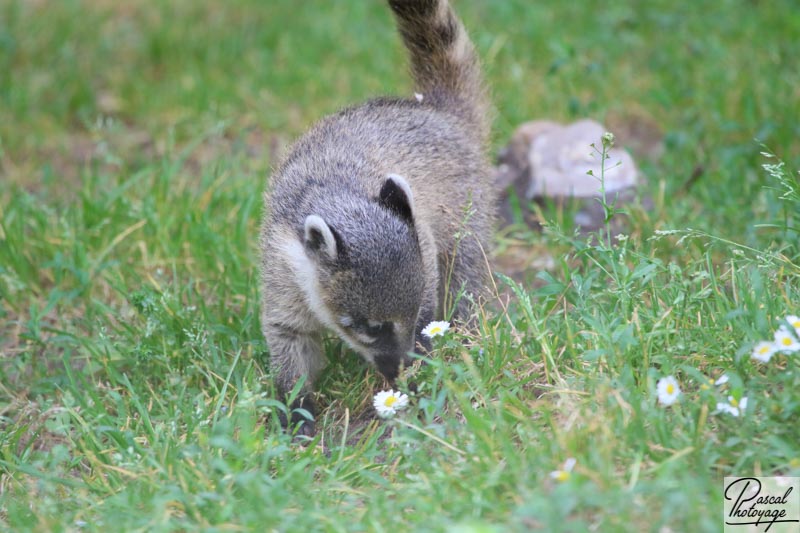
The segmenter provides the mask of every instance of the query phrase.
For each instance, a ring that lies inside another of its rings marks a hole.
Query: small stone
[[[605,165],[605,193],[620,191],[636,185],[638,172],[632,159],[627,152],[618,148],[611,148],[608,152],[608,159],[603,162],[600,152],[602,148],[602,139],[605,129],[599,123],[589,120],[582,120],[572,124],[550,129],[532,140],[528,155],[530,167],[529,184],[526,193],[527,200],[542,197],[573,197],[586,198],[599,197],[601,190],[600,176]]]
[[[604,215],[602,207],[597,200],[605,188],[606,198],[617,207],[635,199],[639,176],[636,165],[628,152],[616,146],[617,140],[603,125],[588,119],[565,125],[545,120],[524,123],[515,132],[507,147],[500,152],[496,177],[496,184],[504,189],[512,186],[521,201],[540,201],[545,198],[561,201],[572,198],[584,199],[583,204],[575,217],[575,224],[585,230],[594,230],[604,225]],[[506,200],[501,206],[501,215],[511,223],[511,208]],[[607,158],[603,162],[602,153],[605,146]],[[601,187],[600,175],[605,187]],[[532,214],[528,210],[526,220]]]

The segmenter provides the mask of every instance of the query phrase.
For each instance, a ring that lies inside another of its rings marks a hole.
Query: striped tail
[[[411,68],[417,91],[423,94],[426,101],[452,111],[462,116],[476,129],[485,141],[489,136],[489,105],[478,58],[466,31],[447,0],[389,0],[389,5],[396,16],[400,33],[410,54]]]

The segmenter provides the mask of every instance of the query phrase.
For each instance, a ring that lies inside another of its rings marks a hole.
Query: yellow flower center
[[[558,470],[557,472],[556,470],[554,477],[557,481],[562,482],[567,481],[570,477],[570,472],[568,472],[564,470]]]
[[[673,384],[669,383],[668,385],[667,383],[666,390],[667,394],[671,395],[673,394],[675,390],[675,386]]]
[[[735,398],[732,398],[730,401],[731,406],[734,407],[738,407],[739,403]]]
[[[398,399],[394,396],[388,396],[384,402],[384,405],[387,407],[391,407],[397,400]]]
[[[430,333],[432,335],[438,334],[442,332],[442,328],[438,326],[434,326],[436,327],[431,328]]]
[[[787,346],[791,345],[792,341],[792,339],[787,336],[782,339],[781,342],[783,345]]]
[[[769,346],[766,345],[759,348],[758,352],[761,354],[764,354],[768,352],[769,350]]]

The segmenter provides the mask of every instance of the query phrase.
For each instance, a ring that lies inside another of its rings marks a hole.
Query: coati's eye
[[[339,317],[339,323],[351,333],[357,340],[363,344],[372,344],[381,339],[386,339],[394,334],[395,328],[393,323],[389,321],[377,321],[344,315]]]
[[[371,336],[376,337],[386,335],[393,332],[393,324],[390,322],[382,322],[378,321],[368,320],[365,329],[365,333]]]

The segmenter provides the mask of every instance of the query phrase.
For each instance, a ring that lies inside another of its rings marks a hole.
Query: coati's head
[[[336,210],[307,216],[304,225],[304,242],[307,255],[316,263],[316,278],[319,290],[318,310],[325,321],[354,349],[373,362],[388,379],[395,379],[401,362],[408,362],[406,354],[414,349],[415,330],[426,287],[424,265],[416,229],[413,196],[407,181],[399,175],[388,175],[376,198],[350,197],[339,202]]]

